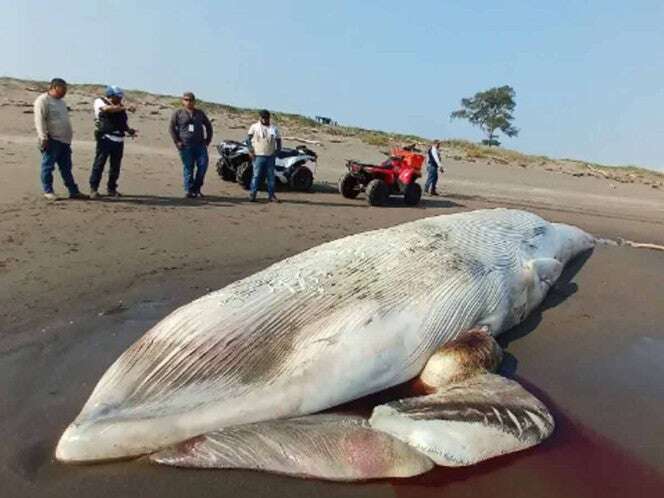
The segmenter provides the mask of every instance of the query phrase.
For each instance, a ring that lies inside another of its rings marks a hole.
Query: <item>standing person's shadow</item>
[[[180,207],[191,207],[193,208],[208,204],[229,205],[233,205],[249,203],[248,197],[238,197],[211,195],[205,195],[204,197],[191,199],[177,196],[139,195],[124,194],[119,198],[108,199],[104,198],[99,199],[103,202],[122,204],[132,204],[149,206]]]
[[[556,307],[578,291],[578,285],[571,281],[575,276],[592,254],[593,250],[591,249],[582,253],[567,264],[558,280],[549,291],[541,305],[534,310],[523,322],[497,337],[496,339],[500,346],[505,350],[508,348],[509,344],[529,334],[534,331],[542,320],[542,315],[545,310]],[[504,350],[504,355],[499,374],[509,377],[513,377],[517,371],[518,361],[513,355]]]

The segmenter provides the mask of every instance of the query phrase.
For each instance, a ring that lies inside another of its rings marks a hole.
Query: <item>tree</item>
[[[486,134],[487,138],[481,142],[486,145],[500,145],[495,132],[499,130],[509,137],[517,136],[520,131],[511,124],[514,119],[512,112],[516,105],[514,100],[515,92],[512,87],[507,85],[499,87],[495,87],[485,91],[476,93],[473,98],[462,98],[461,103],[462,109],[451,113],[451,119],[467,119],[472,125],[477,126]]]

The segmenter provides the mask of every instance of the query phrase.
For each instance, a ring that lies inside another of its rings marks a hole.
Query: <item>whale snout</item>
[[[142,452],[137,449],[133,450],[131,442],[126,436],[118,433],[117,429],[112,426],[104,428],[94,426],[97,424],[81,424],[73,423],[65,430],[56,447],[55,456],[58,461],[66,463],[82,463],[117,459],[140,455]]]
[[[556,233],[558,241],[558,246],[556,252],[556,259],[565,264],[578,255],[591,249],[595,246],[595,238],[591,235],[577,227],[560,223],[553,223],[556,229]]]
[[[172,427],[167,431],[168,424],[159,419],[140,419],[138,420],[122,420],[74,422],[65,430],[56,447],[55,456],[57,460],[66,463],[83,463],[95,461],[104,461],[131,458],[153,452],[180,440],[185,439],[191,435]]]

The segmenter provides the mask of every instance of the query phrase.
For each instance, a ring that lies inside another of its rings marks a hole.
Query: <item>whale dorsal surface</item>
[[[355,235],[314,247],[181,307],[159,322],[115,361],[100,380],[79,415],[62,436],[55,455],[62,461],[85,461],[133,456],[152,452],[202,434],[237,425],[311,414],[415,378],[438,348],[473,327],[483,327],[494,336],[521,321],[539,304],[569,258],[592,246],[594,239],[575,227],[550,223],[529,212],[499,209],[440,216]]]

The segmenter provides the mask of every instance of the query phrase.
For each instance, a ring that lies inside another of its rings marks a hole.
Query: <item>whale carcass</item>
[[[478,368],[458,378],[444,376],[448,363],[460,368],[473,353],[435,356],[439,348],[461,341],[469,330],[480,331],[489,339],[521,322],[541,301],[571,258],[594,245],[594,238],[576,227],[548,222],[529,212],[495,209],[434,217],[343,238],[312,248],[185,305],[159,322],[117,359],[102,377],[82,410],[60,439],[55,457],[69,463],[129,457],[156,452],[156,461],[181,463],[183,452],[244,434],[246,441],[293,435],[298,419],[305,431],[329,435],[343,454],[343,432],[349,430],[403,456],[409,450],[381,437],[364,437],[366,431],[378,431],[406,443],[439,464],[465,464],[534,444],[551,433],[553,422],[545,407],[516,384]],[[309,415],[416,378],[424,368],[435,381],[430,395],[376,408],[369,422]],[[437,449],[435,439],[461,431],[462,457]],[[429,467],[418,457],[408,461],[406,474],[424,471]],[[493,449],[486,442],[503,434],[511,441]],[[412,443],[425,432],[431,441]],[[338,478],[359,479],[351,470]],[[464,410],[464,399],[472,400],[473,409]],[[221,466],[231,466],[226,455]],[[436,459],[436,451],[449,456]]]

